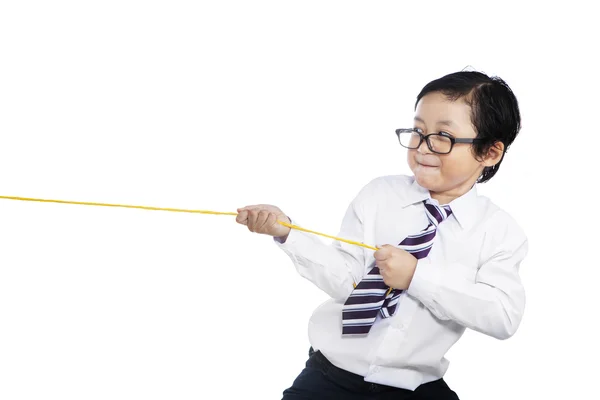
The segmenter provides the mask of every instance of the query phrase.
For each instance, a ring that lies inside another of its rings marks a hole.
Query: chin
[[[435,184],[437,183],[437,179],[436,179],[432,176],[428,176],[424,174],[418,172],[416,173],[412,172],[418,184],[428,190],[435,190],[435,188],[439,185]]]
[[[418,184],[423,187],[429,190],[434,190],[440,186],[440,180],[439,171],[424,171],[419,167],[412,169],[413,174]]]
[[[416,180],[418,184],[424,188],[429,190],[432,191],[436,191],[439,185],[438,181],[436,178],[429,176],[425,176],[422,174],[417,174],[419,173],[415,174],[414,175]]]

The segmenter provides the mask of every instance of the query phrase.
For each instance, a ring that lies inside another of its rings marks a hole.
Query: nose
[[[418,152],[422,154],[428,154],[432,153],[427,144],[425,139],[423,139],[420,145],[417,149]]]

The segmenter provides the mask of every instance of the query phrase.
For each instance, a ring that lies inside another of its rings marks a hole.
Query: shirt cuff
[[[429,258],[425,258],[418,260],[414,275],[406,292],[420,301],[425,305],[429,305],[434,303],[440,286],[441,276],[439,269],[434,268]]]
[[[283,237],[273,237],[273,240],[277,243],[283,245],[289,241],[291,233],[295,230],[290,228],[290,232],[288,234],[286,239],[284,241]],[[288,217],[290,221],[290,224],[294,224],[289,216]]]
[[[284,244],[285,242],[282,237],[273,237],[274,241],[280,244]],[[288,233],[288,238],[285,239],[289,239],[289,235]]]

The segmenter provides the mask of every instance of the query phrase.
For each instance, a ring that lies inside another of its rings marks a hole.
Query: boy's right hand
[[[260,204],[238,208],[237,210],[238,214],[236,218],[236,222],[247,226],[250,231],[262,234],[266,234],[275,237],[286,239],[291,229],[278,223],[277,220],[284,222],[291,223],[291,220],[276,206],[265,204]]]

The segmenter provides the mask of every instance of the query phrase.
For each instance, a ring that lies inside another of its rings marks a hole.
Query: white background
[[[530,238],[530,253],[521,269],[529,301],[518,334],[503,342],[469,331],[448,354],[451,364],[445,379],[462,399],[592,398],[597,386],[598,344],[596,282],[598,275],[596,192],[598,94],[597,27],[591,7],[575,1],[539,5],[473,2],[239,1],[117,1],[1,1],[0,9],[0,195],[230,211],[248,204],[275,203],[307,228],[335,235],[346,207],[361,187],[376,176],[410,172],[393,130],[410,124],[416,95],[428,81],[469,66],[506,79],[520,101],[524,126],[495,179],[478,188],[517,219]],[[0,200],[0,399],[155,399],[278,398],[302,369],[308,352],[307,323],[313,309],[328,297],[295,272],[292,262],[266,236],[249,233],[234,217]]]

